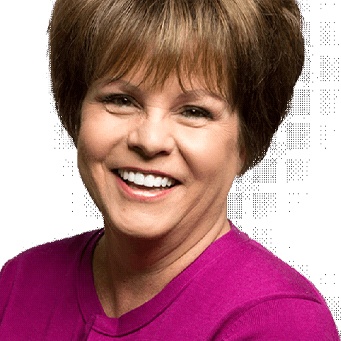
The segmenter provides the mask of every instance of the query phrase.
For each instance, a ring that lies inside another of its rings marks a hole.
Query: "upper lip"
[[[178,179],[168,173],[159,170],[151,169],[145,169],[134,167],[126,167],[122,166],[124,167],[120,167],[113,169],[115,171],[122,170],[142,173],[142,174],[146,175],[150,174],[162,177],[167,177],[167,178],[175,180],[178,184],[180,182]]]

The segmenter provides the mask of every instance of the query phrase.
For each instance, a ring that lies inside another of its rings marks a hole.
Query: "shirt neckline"
[[[211,244],[207,248],[199,257],[177,276],[159,293],[147,302],[118,318],[111,318],[106,315],[101,305],[95,288],[92,267],[92,261],[94,249],[98,241],[104,233],[103,229],[94,232],[89,239],[84,248],[81,256],[78,277],[77,289],[79,306],[85,323],[88,327],[101,334],[112,336],[118,336],[130,333],[141,328],[149,323],[164,311],[182,292],[199,273],[203,271],[208,265],[226,252],[230,252],[234,249],[233,245],[239,244],[239,242],[249,240],[248,236],[239,230],[230,222],[231,230]]]

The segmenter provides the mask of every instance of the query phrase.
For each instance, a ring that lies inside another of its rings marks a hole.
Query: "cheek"
[[[222,129],[211,129],[213,130],[200,131],[200,133],[188,135],[187,134],[186,139],[182,139],[182,146],[188,163],[197,177],[204,178],[208,182],[220,179],[234,178],[240,167],[240,162],[237,139],[237,134],[233,131],[229,131]]]
[[[88,122],[84,121],[79,131],[77,143],[77,155],[78,167],[81,178],[90,195],[100,210],[101,212],[103,208],[102,201],[101,188],[103,187],[104,179],[102,169],[102,163],[107,155],[109,148],[108,140],[101,134],[97,131],[98,127],[96,124],[88,124]]]
[[[119,139],[118,132],[122,130],[118,129],[113,129],[113,125],[103,120],[85,119],[82,123],[80,129],[77,142],[77,146],[79,157],[82,157],[84,160],[101,161],[109,154],[112,147],[116,144]]]

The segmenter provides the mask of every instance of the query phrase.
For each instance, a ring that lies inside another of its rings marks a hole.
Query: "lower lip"
[[[126,196],[132,199],[139,201],[152,201],[157,200],[163,198],[171,193],[174,189],[174,187],[167,188],[167,187],[161,189],[153,190],[152,189],[148,190],[148,189],[144,190],[131,187],[124,181],[122,179],[119,175],[115,174],[119,187],[124,194]]]

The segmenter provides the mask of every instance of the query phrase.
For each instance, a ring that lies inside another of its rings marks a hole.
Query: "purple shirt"
[[[310,282],[259,244],[233,226],[231,231],[210,245],[194,262],[175,278],[158,294],[148,302],[118,318],[110,318],[105,315],[95,291],[92,269],[92,255],[96,242],[104,231],[94,231],[34,248],[21,254],[7,263],[2,270],[0,278],[0,341],[33,340],[123,340],[197,341],[202,340],[263,340],[290,341],[339,340],[335,324],[323,298]]]

